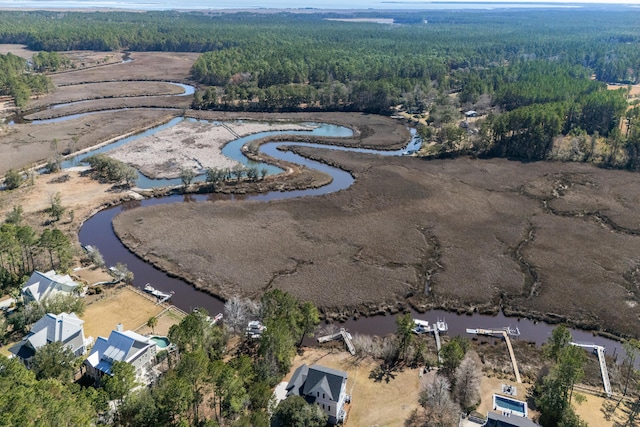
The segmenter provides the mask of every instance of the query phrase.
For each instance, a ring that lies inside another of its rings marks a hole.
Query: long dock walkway
[[[433,328],[433,330],[436,342],[437,354],[439,364],[443,364],[443,361],[441,353],[441,342],[439,332],[437,327]]]
[[[515,333],[517,330],[512,330],[509,328],[499,330],[487,329],[467,329],[466,332],[468,333],[482,335],[502,335],[507,345],[513,368],[517,383],[522,383],[517,362],[509,336],[510,333]]]
[[[509,336],[507,332],[503,330],[502,333],[508,349],[512,363],[517,383],[522,383],[521,378],[518,367],[516,358],[515,357],[513,349]]]
[[[596,350],[597,355],[599,360],[599,364],[605,392],[609,398],[612,396],[612,393],[610,381],[606,364],[605,353],[605,348],[601,346],[593,344],[588,344],[571,342],[570,344],[576,346],[584,348],[590,348]]]

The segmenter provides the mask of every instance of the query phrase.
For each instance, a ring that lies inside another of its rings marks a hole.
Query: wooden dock
[[[448,326],[445,320],[439,320],[434,324],[428,324],[430,322],[419,319],[413,319],[414,325],[413,332],[417,334],[429,333],[433,333],[436,341],[437,354],[439,363],[442,364],[442,357],[440,353],[441,347],[440,333],[448,331]]]
[[[357,354],[354,346],[351,340],[351,335],[347,333],[345,329],[341,327],[340,334],[341,334],[348,349],[351,354],[353,355]]]
[[[323,336],[317,338],[317,342],[320,343],[324,343],[341,338],[341,332],[338,332],[336,333]]]
[[[433,329],[434,336],[435,336],[437,351],[437,355],[439,364],[443,364],[443,360],[441,354],[441,342],[438,328],[437,327]]]
[[[353,355],[355,355],[356,351],[352,341],[351,335],[342,327],[339,332],[323,336],[317,338],[317,343],[325,343],[334,340],[342,339],[345,343],[349,352]]]
[[[570,344],[576,346],[584,348],[589,348],[595,350],[597,354],[599,360],[599,364],[605,392],[609,398],[612,394],[611,385],[605,358],[605,347],[593,344],[588,344],[571,342]]]
[[[471,334],[486,335],[490,336],[497,335],[501,335],[504,339],[507,345],[517,383],[522,383],[517,362],[509,336],[511,334],[516,335],[516,330],[519,336],[519,331],[516,327],[515,331],[510,328],[506,328],[497,330],[489,329],[479,329],[467,329],[466,332]]]

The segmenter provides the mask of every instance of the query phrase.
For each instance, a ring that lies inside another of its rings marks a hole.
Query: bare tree
[[[475,351],[468,351],[459,366],[455,372],[455,395],[458,402],[462,408],[470,408],[477,404],[480,398],[480,388],[482,372],[481,371],[481,361]]]
[[[235,333],[240,332],[246,325],[250,317],[254,315],[258,312],[258,303],[248,299],[243,299],[238,296],[233,296],[225,303],[224,310],[224,324]]]
[[[451,386],[448,380],[444,377],[436,375],[432,382],[427,383],[424,389],[420,394],[420,403],[423,411],[419,410],[412,418],[409,425],[414,426],[445,427],[449,427],[458,425],[459,417],[459,407],[452,401],[450,393]]]
[[[353,338],[352,342],[356,350],[357,355],[360,357],[364,357],[373,356],[375,351],[376,343],[373,337],[369,335],[355,334]],[[326,335],[332,334],[336,332],[337,327],[335,325],[331,324],[334,328],[334,330],[330,332],[326,333]],[[319,335],[325,335],[324,333]]]

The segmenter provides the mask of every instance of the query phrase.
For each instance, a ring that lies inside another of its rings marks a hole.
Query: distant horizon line
[[[85,12],[100,11],[133,11],[144,12],[159,11],[198,12],[214,11],[227,12],[258,11],[342,12],[395,12],[463,10],[485,10],[502,9],[525,10],[529,8],[538,10],[546,8],[557,10],[564,9],[587,9],[591,8],[632,9],[640,8],[638,0],[515,0],[352,0],[351,4],[341,3],[335,0],[328,0],[317,2],[313,5],[305,5],[306,0],[298,0],[299,4],[291,4],[296,0],[276,0],[267,5],[260,5],[261,0],[235,0],[231,2],[221,1],[216,5],[208,4],[207,0],[137,0],[130,1],[118,0],[0,0],[0,11],[64,11],[68,12],[81,11]]]

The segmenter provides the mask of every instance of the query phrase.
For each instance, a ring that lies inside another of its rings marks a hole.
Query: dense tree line
[[[104,410],[107,401],[99,391],[91,388],[82,389],[77,385],[68,383],[57,377],[59,365],[48,367],[57,369],[52,370],[42,365],[37,365],[38,369],[34,371],[27,370],[18,358],[9,359],[0,354],[0,411],[2,415],[2,425],[13,426],[60,426],[64,425],[83,426],[95,425],[98,409]]]
[[[16,105],[21,108],[28,102],[29,98],[32,94],[40,94],[48,92],[52,87],[50,80],[45,75],[29,73],[30,67],[26,59],[9,53],[6,55],[0,54],[0,95],[10,96],[14,98]]]
[[[496,86],[481,72],[532,60],[559,62],[584,67],[601,81],[618,82],[637,82],[640,65],[637,26],[638,11],[632,10],[566,10],[480,12],[476,11],[373,12],[359,13],[359,17],[393,17],[403,25],[383,26],[378,24],[341,22],[326,18],[354,17],[354,13],[274,14],[239,13],[234,14],[159,12],[127,13],[0,12],[0,42],[23,43],[35,50],[60,51],[74,49],[117,50],[121,49],[206,52],[194,67],[193,76],[200,82],[221,88],[199,98],[195,105],[204,108],[293,109],[298,107],[382,111],[399,101],[407,101],[405,94],[436,85],[440,89],[460,89],[470,98],[482,92],[485,85]],[[510,96],[529,89],[516,85],[499,94],[508,104]],[[538,94],[531,102],[550,101],[545,86],[536,85]],[[555,94],[561,91],[559,86],[552,89]]]
[[[5,294],[22,282],[23,278],[35,270],[45,270],[54,269],[65,270],[69,267],[73,252],[72,245],[69,239],[63,232],[56,228],[45,228],[40,234],[30,226],[11,223],[5,223],[0,226],[0,273],[2,290]]]
[[[54,72],[71,66],[71,61],[66,57],[57,52],[52,51],[52,52],[42,51],[33,55],[31,60],[32,62],[32,67],[34,70],[39,72],[48,71]]]

